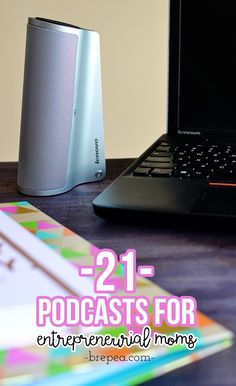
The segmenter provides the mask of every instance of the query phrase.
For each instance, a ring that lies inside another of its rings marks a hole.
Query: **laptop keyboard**
[[[157,147],[146,159],[142,161],[138,167],[132,172],[132,176],[160,177],[191,178],[199,178],[213,180],[236,180],[236,146],[208,145],[201,144],[197,145],[193,145],[187,143],[174,146],[166,142],[161,142]]]

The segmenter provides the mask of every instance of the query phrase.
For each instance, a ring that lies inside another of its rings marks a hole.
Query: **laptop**
[[[170,0],[170,6],[168,112],[168,126],[167,133],[162,135],[107,188],[94,200],[93,205],[96,215],[108,218],[119,217],[123,219],[145,215],[157,217],[162,215],[166,218],[173,216],[203,218],[236,218],[236,42],[235,1],[231,0],[220,1],[216,0]]]

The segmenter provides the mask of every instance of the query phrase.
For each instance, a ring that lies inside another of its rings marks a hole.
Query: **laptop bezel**
[[[168,90],[168,134],[178,134],[178,96],[179,57],[179,44],[180,22],[180,0],[170,0],[169,13],[169,67]]]
[[[178,127],[179,102],[180,94],[179,89],[180,53],[180,44],[181,22],[181,6],[182,0],[169,0],[169,60],[168,83],[168,101],[167,124],[167,133],[173,136],[183,137],[186,136],[198,139],[210,141],[213,139],[217,141],[222,139],[226,144],[230,141],[236,142],[236,118],[235,121],[235,130],[223,128],[215,130],[211,129],[212,130],[205,129],[197,131],[187,131]]]

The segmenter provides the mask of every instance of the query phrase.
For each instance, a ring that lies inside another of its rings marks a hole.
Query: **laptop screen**
[[[178,114],[177,112],[178,129],[185,131],[224,130],[236,130],[236,31],[235,0],[226,0],[222,1],[214,0],[181,0],[179,3],[179,23],[178,82]]]

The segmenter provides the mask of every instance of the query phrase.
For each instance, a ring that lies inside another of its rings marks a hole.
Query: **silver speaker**
[[[103,116],[100,57],[100,38],[97,32],[84,29],[68,24],[41,18],[28,18],[26,48],[20,143],[18,174],[18,190],[24,194],[40,196],[59,194],[67,191],[79,184],[103,179],[105,175]]]

